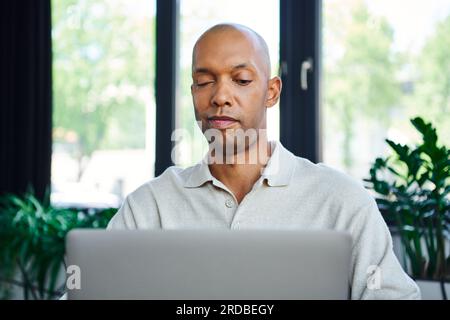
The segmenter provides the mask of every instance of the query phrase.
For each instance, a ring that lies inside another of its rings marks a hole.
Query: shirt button
[[[231,199],[227,199],[225,202],[226,207],[231,208],[234,206],[234,201]]]

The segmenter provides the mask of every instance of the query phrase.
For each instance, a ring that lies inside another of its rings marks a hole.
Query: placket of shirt
[[[262,184],[264,178],[262,175],[255,183],[252,188],[250,192],[245,196],[239,205],[235,196],[223,183],[216,179],[213,179],[212,183],[226,192],[226,194],[223,194],[224,198],[224,203],[225,209],[232,213],[232,217],[230,225],[230,229],[239,229],[240,222],[242,221],[241,212],[245,211],[245,209],[249,201],[256,191]]]

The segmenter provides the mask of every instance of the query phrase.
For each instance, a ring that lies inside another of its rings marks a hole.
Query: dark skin
[[[232,192],[239,204],[259,178],[272,153],[267,138],[266,132],[257,129],[267,129],[267,108],[273,107],[278,101],[282,86],[281,79],[276,76],[270,79],[270,61],[268,57],[267,47],[261,38],[245,27],[237,25],[220,25],[212,28],[203,34],[194,46],[192,72],[193,83],[191,89],[197,122],[201,121],[202,131],[213,128],[218,129],[216,122],[210,117],[217,116],[227,116],[234,119],[226,129],[219,127],[223,135],[225,143],[235,143],[229,138],[227,142],[230,131],[240,128],[244,130],[251,129],[256,129],[258,134],[256,138],[248,142],[242,150],[234,149],[233,158],[239,154],[247,160],[256,155],[257,163],[227,163],[223,164],[213,163],[208,165],[213,176],[224,184]],[[261,156],[258,156],[258,148],[268,151]]]

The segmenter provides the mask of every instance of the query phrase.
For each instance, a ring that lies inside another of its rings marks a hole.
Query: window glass
[[[125,195],[152,177],[154,169],[154,129],[155,107],[153,90],[155,41],[155,1],[143,0],[52,0],[53,79],[53,143],[52,166],[52,203],[61,205],[117,207]]]
[[[385,155],[390,151],[384,140],[386,138],[403,143],[415,143],[419,138],[409,120],[417,115],[434,124],[437,128],[441,143],[448,143],[450,139],[450,2],[446,0],[395,0],[323,0],[323,103],[322,122],[323,144],[323,161],[352,175],[359,178],[367,177],[370,166],[377,156]]]

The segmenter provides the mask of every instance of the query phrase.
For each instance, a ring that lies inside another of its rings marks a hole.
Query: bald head
[[[254,31],[245,26],[234,24],[220,24],[211,28],[201,35],[197,41],[193,50],[191,91],[196,119],[204,133],[209,129],[216,129],[221,131],[227,145],[236,145],[233,138],[229,137],[227,132],[232,132],[236,129],[254,129],[258,131],[257,136],[264,140],[267,123],[267,109],[275,106],[281,93],[282,83],[278,76],[270,77],[270,61],[267,45],[263,38]],[[250,142],[252,146],[259,138]],[[261,135],[258,129],[263,129]]]
[[[217,24],[203,33],[196,42],[193,50],[192,63],[192,67],[194,68],[196,64],[196,60],[197,52],[202,42],[210,40],[211,38],[220,39],[238,39],[244,41],[253,49],[261,68],[267,79],[269,79],[271,67],[269,51],[266,41],[255,31],[245,26],[238,24]],[[230,43],[227,45],[232,45],[236,43]]]

